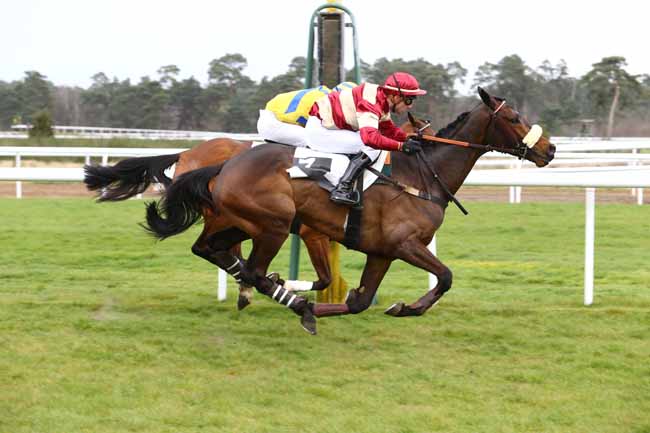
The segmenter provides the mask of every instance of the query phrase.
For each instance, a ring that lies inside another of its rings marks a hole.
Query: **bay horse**
[[[195,169],[222,163],[239,154],[251,149],[252,141],[245,141],[228,138],[215,138],[201,143],[195,147],[179,153],[154,156],[127,158],[112,166],[86,165],[84,181],[88,190],[98,192],[97,201],[122,201],[133,197],[147,190],[152,183],[160,184],[166,188],[182,174]],[[330,238],[301,223],[298,233],[303,241],[318,279],[312,282],[292,281],[284,281],[284,287],[291,288],[299,287],[303,290],[323,290],[330,285],[332,276],[328,256]],[[205,239],[210,239],[210,225],[206,223],[206,228],[192,248],[193,253],[209,261],[212,249]],[[252,287],[239,280],[239,295],[237,305],[240,310],[250,304],[252,297]],[[414,118],[409,114],[409,122],[402,125],[402,129],[410,133],[422,127],[426,122]],[[242,261],[240,243],[231,248],[231,253]],[[173,177],[169,178],[164,172],[175,164]],[[428,128],[423,131],[432,134],[432,129]]]
[[[147,190],[152,183],[157,183],[166,188],[183,173],[206,166],[223,163],[234,156],[251,149],[252,141],[244,141],[227,138],[216,138],[204,142],[188,150],[174,154],[131,158],[125,159],[112,166],[85,165],[84,182],[88,190],[98,192],[97,202],[120,201],[128,199]],[[299,227],[298,232],[305,245],[318,279],[312,282],[288,281],[284,284],[288,287],[299,287],[303,290],[322,290],[328,287],[331,281],[331,272],[328,258],[329,238],[303,224]],[[240,310],[249,305],[252,297],[252,287],[239,280],[240,288],[237,306]],[[202,241],[208,235],[199,238],[192,248],[193,253],[209,261],[210,246]],[[240,244],[236,244],[231,249],[232,254],[238,257],[243,261]],[[175,164],[173,177],[169,178],[164,172]],[[207,223],[205,228],[210,229]]]
[[[452,271],[426,248],[443,221],[449,196],[445,189],[453,194],[458,190],[480,156],[492,149],[530,160],[540,167],[546,166],[554,157],[555,146],[540,134],[530,143],[531,125],[502,99],[494,97],[479,87],[482,104],[458,117],[446,133],[473,145],[464,147],[428,141],[416,157],[394,152],[392,160],[393,178],[426,194],[428,201],[390,184],[373,185],[365,192],[360,241],[355,249],[366,254],[367,259],[358,288],[350,290],[344,304],[313,304],[303,297],[290,292],[267,276],[268,267],[287,237],[294,217],[335,241],[343,241],[348,208],[331,202],[327,193],[315,181],[289,178],[286,170],[292,166],[294,148],[276,144],[266,144],[237,155],[225,163],[188,172],[178,178],[164,193],[159,203],[153,202],[147,206],[146,228],[159,239],[181,233],[203,217],[213,250],[209,256],[212,262],[256,288],[261,293],[286,306],[300,316],[303,329],[316,334],[316,317],[359,313],[367,309],[392,261],[399,259],[435,275],[439,281],[436,286],[412,304],[395,303],[384,312],[396,317],[421,315],[437,302],[452,286]],[[245,263],[228,250],[245,239],[252,239],[253,249]]]

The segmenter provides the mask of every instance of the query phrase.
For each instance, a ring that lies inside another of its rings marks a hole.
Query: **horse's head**
[[[435,135],[435,133],[431,127],[431,122],[423,119],[419,119],[413,116],[410,111],[407,113],[408,117],[408,121],[400,127],[409,135],[414,134]]]
[[[538,125],[530,125],[527,119],[506,103],[505,99],[495,98],[479,86],[478,92],[484,104],[483,109],[486,113],[488,123],[485,132],[484,142],[493,144],[515,155],[526,159],[534,163],[539,167],[546,166],[554,157],[556,148],[548,139],[542,135],[542,128]]]

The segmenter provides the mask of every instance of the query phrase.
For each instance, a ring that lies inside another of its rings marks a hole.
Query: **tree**
[[[288,72],[269,79],[265,75],[256,87],[256,91],[251,94],[251,98],[250,104],[253,110],[262,109],[267,102],[277,94],[296,90],[304,88],[304,81],[306,69],[306,61],[305,57],[295,57],[290,62]]]
[[[33,114],[32,117],[32,126],[29,130],[29,137],[41,138],[46,137],[52,137],[54,134],[52,127],[52,120],[50,114],[46,111],[40,111]]]
[[[109,118],[109,109],[113,100],[116,88],[119,84],[116,78],[111,82],[105,73],[101,72],[95,74],[91,77],[92,83],[90,87],[81,94],[81,103],[82,109],[85,115],[85,120],[87,124],[97,126],[118,126],[116,125],[110,125]]]
[[[474,86],[479,85],[488,88],[497,95],[505,98],[510,101],[514,106],[523,111],[527,111],[527,108],[534,103],[539,92],[537,75],[518,55],[514,54],[503,58],[496,64],[486,62],[479,67],[475,75]]]
[[[193,76],[188,79],[174,82],[170,90],[170,105],[176,122],[174,126],[177,129],[184,130],[199,129],[203,128],[203,122],[207,112],[207,108],[205,105],[204,91],[199,83]]]
[[[15,90],[19,101],[19,109],[22,116],[27,122],[31,122],[33,114],[43,111],[53,112],[53,100],[52,93],[53,85],[46,80],[47,77],[36,71],[26,71],[23,81],[17,83]]]
[[[606,137],[611,137],[613,130],[616,113],[618,109],[628,106],[632,106],[638,102],[638,95],[641,89],[640,84],[635,76],[629,74],[624,68],[626,65],[625,57],[615,56],[603,58],[600,62],[592,64],[593,69],[586,74],[581,80],[588,90],[589,95],[596,113],[602,115],[606,109],[608,111],[607,122]]]
[[[363,64],[363,74],[369,82],[380,84],[393,72],[402,71],[410,73],[418,79],[421,88],[427,91],[427,95],[419,98],[416,107],[418,112],[422,113],[427,118],[431,119],[434,125],[442,126],[448,122],[455,108],[455,98],[457,94],[454,83],[464,80],[467,71],[458,63],[454,62],[446,65],[438,64],[432,64],[422,58],[411,61],[407,61],[400,58],[392,60],[380,58],[373,65]]]
[[[163,66],[159,68],[157,72],[160,76],[160,83],[162,84],[163,88],[168,89],[172,87],[176,82],[176,78],[180,72],[180,69],[175,65],[166,65],[168,66]]]
[[[243,70],[247,67],[247,60],[243,55],[236,53],[238,54],[227,54],[217,59],[212,60],[209,65],[208,74],[211,83],[228,87],[234,93],[237,85],[244,81],[252,81],[248,77],[243,74]]]
[[[555,65],[545,59],[537,69],[536,79],[539,89],[536,100],[536,106],[539,106],[539,112],[540,122],[549,133],[558,134],[564,125],[571,124],[579,117],[582,94],[579,90],[578,80],[569,76],[568,67],[565,61],[561,60]]]
[[[8,83],[0,81],[0,128],[4,129],[10,127],[13,123],[14,119],[18,118],[22,119],[20,107],[20,100],[17,91],[17,82]]]
[[[170,98],[160,82],[145,76],[141,80],[132,90],[137,101],[139,101],[140,107],[138,111],[139,115],[134,124],[136,128],[158,129],[162,129]]]

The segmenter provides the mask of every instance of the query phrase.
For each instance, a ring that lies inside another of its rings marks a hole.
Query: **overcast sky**
[[[306,55],[309,17],[324,1],[305,0],[264,2],[260,0],[203,1],[131,0],[0,0],[0,46],[1,54],[0,81],[20,80],[26,70],[38,70],[56,84],[88,86],[92,75],[99,72],[136,82],[144,75],[155,77],[159,66],[174,64],[181,69],[181,78],[193,76],[202,82],[206,82],[208,62],[227,53],[242,53],[248,60],[247,74],[255,80],[285,72],[292,57]],[[411,60],[421,57],[432,63],[458,61],[469,70],[468,81],[472,81],[473,73],[483,61],[497,62],[506,55],[519,54],[529,66],[537,67],[545,58],[556,64],[561,58],[567,61],[571,75],[580,76],[604,56],[626,56],[629,73],[650,73],[648,5],[644,0],[592,1],[550,0],[533,1],[495,0],[402,1],[398,0],[343,0],[342,4],[351,10],[357,21],[360,57],[369,64],[381,57]],[[347,68],[352,66],[351,33],[348,29]]]

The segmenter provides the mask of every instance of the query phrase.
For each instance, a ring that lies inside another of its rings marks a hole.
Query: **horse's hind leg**
[[[409,316],[417,316],[421,315],[430,308],[451,288],[452,280],[452,272],[436,257],[432,254],[424,244],[416,240],[402,244],[398,251],[398,257],[406,262],[436,275],[438,281],[437,285],[414,303],[407,305],[401,302],[394,304],[385,311],[386,314],[398,317]]]
[[[316,334],[316,322],[312,312],[312,304],[305,298],[292,293],[280,284],[278,284],[266,276],[267,271],[271,261],[277,254],[288,235],[288,231],[285,233],[275,233],[264,231],[253,240],[253,247],[250,255],[242,273],[243,280],[248,283],[254,283],[254,285],[259,292],[270,297],[277,302],[287,307],[301,317],[301,323],[304,329],[312,334]]]
[[[242,279],[237,280],[239,287],[239,291],[237,305],[239,310],[243,309],[251,303],[253,295],[253,286],[244,282]],[[241,243],[239,243],[230,248],[230,253],[239,260],[242,266],[244,266],[246,262],[242,256],[241,247]]]
[[[195,243],[192,248],[193,253],[216,265],[234,277],[240,285],[240,296],[238,300],[238,308],[242,309],[250,302],[250,298],[246,294],[246,289],[250,289],[250,285],[244,284],[240,275],[245,263],[241,257],[240,243],[250,237],[240,229],[232,228],[214,233],[207,224],[203,231]]]

